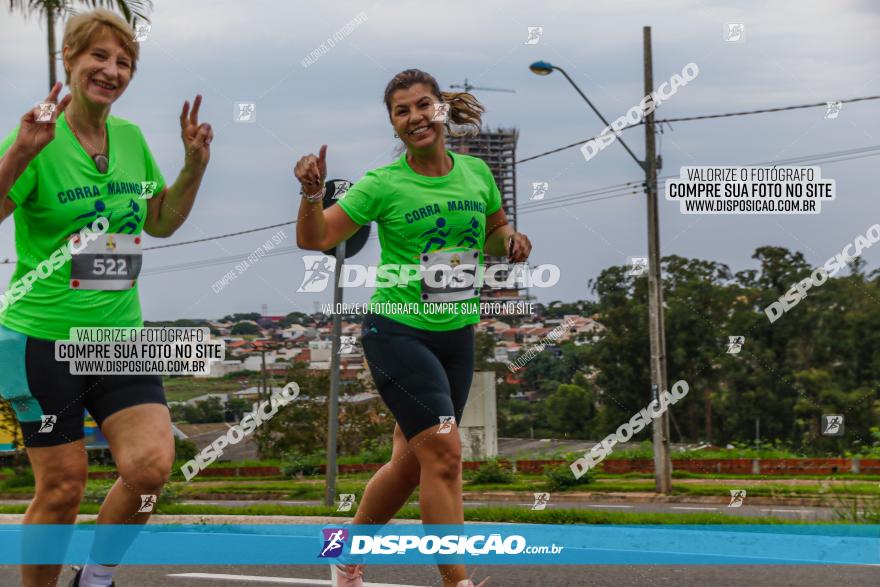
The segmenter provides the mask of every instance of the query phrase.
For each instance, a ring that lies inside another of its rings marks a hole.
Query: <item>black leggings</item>
[[[450,331],[428,331],[409,327],[384,316],[369,314],[364,318],[361,338],[365,356],[378,391],[408,440],[425,430],[454,418],[455,423],[460,422],[471,384],[474,368],[474,330],[472,325]]]

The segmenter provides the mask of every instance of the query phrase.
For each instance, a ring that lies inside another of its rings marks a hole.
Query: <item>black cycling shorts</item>
[[[380,315],[370,314],[364,317],[361,339],[365,356],[378,391],[408,440],[425,430],[454,418],[455,423],[460,422],[472,381],[474,368],[474,330],[472,325],[449,331],[430,331],[414,328]]]
[[[0,326],[0,396],[10,402],[16,413],[26,447],[44,447],[60,445],[84,438],[84,409],[88,411],[100,428],[106,418],[122,409],[140,404],[155,403],[167,405],[160,375],[71,375],[68,361],[55,361],[55,341],[34,338]]]

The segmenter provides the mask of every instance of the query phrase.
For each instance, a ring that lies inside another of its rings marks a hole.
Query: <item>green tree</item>
[[[495,340],[493,336],[487,333],[477,333],[475,339],[475,371],[483,371],[494,370],[494,362]]]
[[[570,383],[582,365],[579,361],[579,354],[575,350],[575,346],[570,344],[536,343],[539,345],[544,344],[543,348],[539,346],[535,350],[536,354],[519,373],[529,389],[539,390],[544,395],[552,393],[560,383]],[[530,347],[524,344],[520,352],[527,352]]]
[[[285,316],[285,317],[282,321],[282,326],[286,328],[294,324],[303,325],[310,323],[308,315],[301,312],[291,312]]]
[[[536,308],[540,314],[544,315],[549,318],[561,318],[567,315],[573,315],[590,316],[596,312],[596,304],[592,301],[579,300],[572,303],[567,303],[556,300],[546,306],[537,303]]]
[[[310,371],[304,366],[297,364],[288,371],[287,381],[296,381],[300,388],[300,394],[294,402],[280,409],[278,413],[255,431],[255,438],[260,454],[265,457],[280,458],[285,455],[309,455],[322,452],[326,449],[329,387],[329,373],[325,371]],[[339,455],[357,455],[371,440],[379,443],[390,442],[394,424],[394,418],[378,398],[374,401],[359,403],[341,402],[339,412],[339,427],[337,449]],[[366,390],[360,382],[347,382],[341,393],[346,396],[361,393]]]
[[[259,313],[254,312],[252,313],[234,313],[234,314],[225,316],[222,320],[224,322],[237,322],[247,320],[258,322],[263,316]]]
[[[230,334],[234,335],[241,334],[249,335],[252,334],[260,334],[261,331],[258,325],[254,324],[250,322],[238,322],[234,324],[230,330]]]
[[[554,436],[584,439],[589,438],[591,420],[594,416],[594,395],[578,385],[560,384],[554,392],[549,395],[543,403],[543,408],[547,425]]]
[[[224,415],[225,407],[219,398],[215,397],[210,398],[191,404],[182,404],[171,406],[171,414],[174,421],[194,424],[201,423],[217,423],[225,421]]]
[[[647,279],[630,276],[626,267],[618,266],[605,269],[589,285],[598,298],[599,321],[606,328],[600,341],[591,346],[587,354],[589,362],[597,369],[596,383],[599,408],[595,421],[594,437],[603,436],[616,428],[647,403],[650,391],[647,292]],[[674,348],[667,339],[668,348]]]

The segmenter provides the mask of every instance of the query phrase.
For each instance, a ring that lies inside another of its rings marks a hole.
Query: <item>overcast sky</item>
[[[140,125],[169,184],[183,165],[177,115],[184,100],[203,93],[203,118],[215,127],[210,167],[188,222],[164,243],[149,237],[145,246],[188,240],[277,223],[295,218],[299,190],[291,172],[296,159],[328,143],[329,176],[353,179],[392,160],[395,142],[382,101],[383,88],[395,73],[413,66],[434,74],[444,89],[467,78],[476,85],[514,89],[516,93],[474,92],[487,108],[486,124],[520,129],[519,158],[593,136],[604,126],[559,73],[539,78],[527,66],[540,58],[565,68],[609,121],[623,114],[642,98],[642,25],[652,25],[655,86],[690,62],[698,63],[700,75],[661,107],[657,116],[666,118],[819,102],[880,94],[877,42],[880,9],[870,0],[814,1],[563,1],[321,2],[156,0],[150,38],[144,43],[136,77],[112,113]],[[822,174],[837,181],[837,200],[825,203],[819,216],[683,216],[675,203],[660,200],[661,253],[721,261],[736,271],[757,266],[751,255],[758,246],[775,245],[801,251],[818,266],[880,219],[877,187],[879,158],[871,157],[822,165]],[[825,108],[676,124],[662,136],[663,175],[676,174],[682,165],[738,165],[880,144],[880,102],[845,104],[837,119],[825,119]],[[646,210],[642,195],[572,205],[521,215],[518,226],[533,241],[532,263],[557,263],[562,278],[555,288],[531,290],[541,302],[587,298],[587,281],[609,266],[646,253]],[[296,294],[304,273],[301,252],[264,259],[217,294],[210,287],[237,263],[223,260],[183,271],[148,273],[139,282],[145,318],[219,317],[227,313],[257,311],[266,303],[270,314],[313,310],[314,301],[329,302],[332,294]],[[5,136],[23,112],[46,95],[45,24],[7,12],[4,4],[0,18],[0,128]],[[587,163],[577,148],[518,165],[519,203],[528,202],[534,180],[551,183],[544,201],[550,207],[553,197],[641,179],[641,171],[619,145],[612,145]],[[270,231],[145,253],[145,272],[188,262],[248,255],[276,231]],[[301,60],[362,12],[367,19],[308,68]],[[233,123],[234,102],[256,101],[257,124]],[[0,224],[0,259],[15,256],[12,219]],[[723,39],[725,23],[744,23],[745,41],[731,44]],[[371,265],[378,261],[378,241],[372,239],[354,261]],[[644,132],[638,128],[623,135],[639,157],[644,156]],[[863,254],[870,270],[880,265],[880,245]],[[524,44],[529,26],[544,27],[538,44]],[[348,301],[366,301],[369,290],[346,291]],[[6,285],[13,268],[0,264],[0,282]],[[282,247],[296,245],[292,226]]]

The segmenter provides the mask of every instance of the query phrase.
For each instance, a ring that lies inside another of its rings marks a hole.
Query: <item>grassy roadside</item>
[[[804,522],[768,517],[753,517],[706,513],[683,514],[649,513],[632,513],[566,509],[551,509],[540,511],[510,507],[481,507],[465,509],[465,521],[546,524],[644,524],[648,525],[689,524],[697,525],[730,524],[752,525],[761,524],[799,524]],[[158,507],[154,514],[169,515],[218,515],[263,516],[277,515],[290,516],[324,516],[349,519],[353,514],[349,512],[337,512],[335,508],[322,506],[293,506],[263,505],[243,507],[229,507],[173,504]],[[406,506],[395,517],[399,519],[419,519],[419,511],[416,507]],[[23,514],[26,506],[0,506],[0,514]],[[80,514],[97,514],[98,504],[82,504]]]
[[[753,483],[748,479],[713,479],[703,483],[684,482],[673,480],[672,496],[728,496],[731,489],[745,489],[749,497],[827,497],[831,496],[880,498],[880,486],[874,482],[852,480],[845,483],[825,483],[822,479],[814,483],[796,485],[770,482]],[[316,500],[324,498],[324,478],[284,479],[198,479],[191,482],[172,481],[169,485],[179,498],[189,499],[225,495],[234,495],[256,499],[266,496],[270,499]],[[597,493],[654,493],[654,480],[631,478],[600,478],[592,483],[571,488],[551,491],[557,495],[575,491]],[[528,493],[548,490],[546,478],[535,476],[528,479],[519,479],[512,483],[490,483],[476,484],[465,481],[464,492],[485,492],[496,491]],[[351,493],[362,496],[369,474],[342,475],[337,484],[337,493]],[[108,490],[114,481],[110,479],[91,479],[87,486],[87,495],[97,496]],[[10,496],[29,496],[33,490],[32,485],[0,487],[0,493]]]
[[[771,481],[800,480],[865,481],[880,484],[880,475],[858,474],[843,472],[832,475],[800,474],[793,474],[782,476],[770,475],[708,473],[697,473],[685,471],[673,471],[672,475],[673,479],[740,480],[760,480]],[[209,481],[245,481],[270,480],[283,481],[291,479],[282,475],[255,477],[225,476],[209,477],[197,477],[194,482]],[[627,480],[634,479],[653,480],[653,473],[643,473],[633,472],[621,474],[610,474],[599,471],[592,474],[595,480]],[[264,461],[245,461],[233,463],[216,463],[212,468],[225,467],[281,467],[285,462],[278,460],[266,460]],[[544,475],[528,473],[515,473],[518,482],[527,483],[545,480]],[[344,473],[342,477],[352,480],[368,480],[374,473],[369,471],[359,473]],[[114,465],[96,465],[89,465],[89,472],[116,472]],[[182,480],[182,475],[178,472],[183,461],[175,463],[172,470],[176,472],[173,478]],[[12,468],[0,468],[0,476],[8,477],[15,474]],[[466,481],[474,475],[474,471],[465,471],[463,476]],[[346,460],[356,461],[352,456]]]

